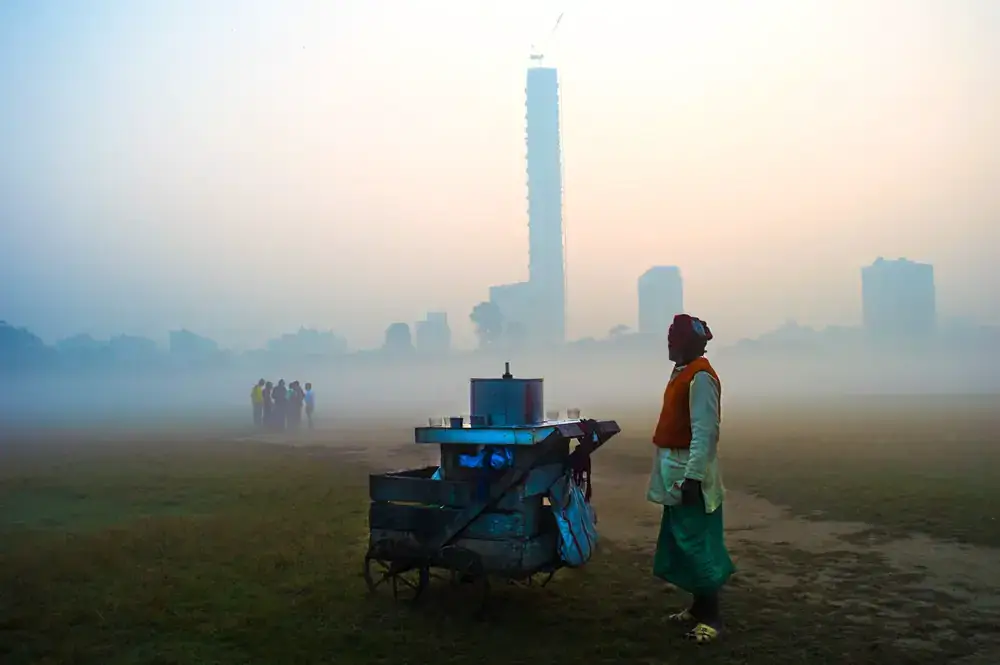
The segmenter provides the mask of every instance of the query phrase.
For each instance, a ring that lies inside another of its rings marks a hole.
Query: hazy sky
[[[100,0],[89,2],[2,0],[0,15],[0,317],[54,339],[80,330],[103,336],[118,331],[163,337],[167,329],[184,326],[241,347],[302,324],[338,329],[356,346],[376,344],[391,320],[415,321],[428,309],[447,309],[459,342],[472,343],[468,312],[492,284],[521,280],[527,273],[523,87],[530,44],[544,40],[557,14],[566,14],[548,50],[561,75],[570,335],[602,335],[615,324],[636,321],[635,278],[651,264],[677,264],[684,271],[687,304],[726,340],[759,333],[793,317],[803,324],[857,324],[860,320],[860,267],[880,255],[930,261],[936,266],[940,312],[1000,322],[1000,3],[995,0],[754,0],[679,2],[396,0]]]

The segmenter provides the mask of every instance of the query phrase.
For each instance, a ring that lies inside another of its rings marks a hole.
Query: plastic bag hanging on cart
[[[560,557],[567,566],[572,567],[582,566],[590,559],[597,542],[596,517],[592,507],[586,499],[584,491],[574,480],[571,474],[566,474],[551,487],[549,496],[559,531],[559,541],[558,550]]]

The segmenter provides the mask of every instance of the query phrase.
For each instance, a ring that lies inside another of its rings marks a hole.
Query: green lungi
[[[707,514],[703,505],[699,504],[687,506],[681,505],[664,507],[653,567],[654,575],[685,591],[697,595],[714,593],[725,584],[735,569],[724,542],[722,506]]]

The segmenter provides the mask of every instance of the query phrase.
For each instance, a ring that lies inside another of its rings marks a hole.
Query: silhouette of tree
[[[493,346],[499,342],[503,334],[504,323],[502,313],[496,304],[488,301],[477,303],[470,313],[470,319],[476,327],[476,334],[481,348]]]
[[[630,327],[624,324],[618,324],[610,329],[608,333],[608,337],[612,339],[617,339],[629,332]]]
[[[409,325],[404,322],[397,322],[392,324],[386,329],[383,347],[383,350],[391,352],[407,352],[413,349],[412,337]]]
[[[526,326],[520,322],[515,321],[507,324],[503,334],[504,339],[509,347],[513,349],[521,349],[527,344],[529,336]]]
[[[20,328],[9,325],[4,321],[0,321],[0,370],[12,370],[35,369],[55,359],[55,352],[38,337],[25,328]]]

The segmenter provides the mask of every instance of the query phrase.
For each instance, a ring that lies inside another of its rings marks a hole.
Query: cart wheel
[[[555,573],[555,570],[547,571],[542,571],[533,573],[524,577],[508,579],[508,583],[514,586],[519,586],[531,588],[536,587],[540,588],[546,586],[551,580]]]
[[[544,588],[553,578],[555,574],[556,570],[552,570],[538,574],[541,579],[539,583],[539,586]]]
[[[409,562],[385,561],[370,554],[365,556],[364,571],[364,577],[370,593],[376,593],[379,588],[385,586],[390,587],[395,600],[413,602],[417,601],[429,583],[429,568],[425,566],[419,566]]]
[[[450,545],[441,551],[441,560],[450,572],[453,586],[461,587],[473,600],[472,612],[479,617],[485,611],[490,592],[490,580],[479,555],[465,548]]]

